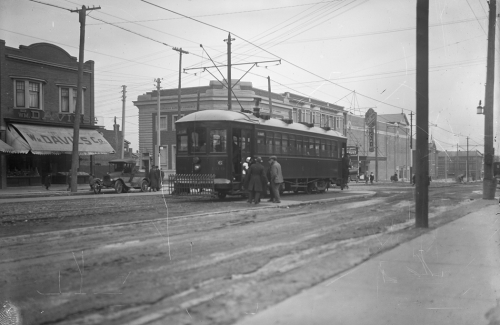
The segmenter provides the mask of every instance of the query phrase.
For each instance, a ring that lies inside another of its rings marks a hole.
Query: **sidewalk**
[[[236,324],[241,325],[255,325],[278,324],[296,325],[311,324],[373,325],[388,324],[478,324],[500,325],[500,217],[498,205],[491,201],[484,201],[484,207],[477,211],[425,234],[377,256],[339,275],[263,311],[254,316],[249,316]]]

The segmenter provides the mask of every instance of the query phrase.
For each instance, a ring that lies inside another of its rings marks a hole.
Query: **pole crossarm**
[[[95,6],[91,8],[89,7],[88,7],[83,11],[88,11],[101,9],[101,7],[100,6],[96,7]],[[83,10],[84,9],[76,9],[72,10],[68,10],[71,12],[79,12]]]
[[[189,52],[184,50],[181,48],[173,47],[172,50],[177,51],[184,54],[189,54]]]
[[[262,61],[256,62],[250,62],[234,64],[231,64],[231,66],[240,65],[249,65],[247,64],[258,65],[259,63],[263,63],[278,62],[280,65],[281,63],[281,59],[279,60]],[[217,68],[222,67],[226,67],[229,65],[215,65],[213,66],[201,67],[189,68],[185,68],[184,71],[190,70],[201,69]]]

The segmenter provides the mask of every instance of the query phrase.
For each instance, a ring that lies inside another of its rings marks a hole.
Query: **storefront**
[[[6,171],[7,187],[16,186],[26,186],[41,185],[45,178],[50,172],[53,183],[65,183],[66,176],[71,167],[71,156],[73,145],[73,128],[69,127],[14,123],[9,123],[7,127],[6,142],[12,149],[6,153]],[[95,128],[81,128],[79,135],[79,156],[114,153],[114,150],[101,133]],[[88,173],[78,172],[78,183],[88,182]]]

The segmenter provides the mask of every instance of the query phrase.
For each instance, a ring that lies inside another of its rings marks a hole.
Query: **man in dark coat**
[[[150,188],[149,191],[156,191],[158,186],[158,181],[156,175],[156,171],[155,173],[156,166],[153,165],[149,173],[149,184]]]
[[[247,174],[248,184],[247,188],[249,192],[249,198],[248,203],[252,203],[253,200],[256,204],[260,203],[260,199],[261,193],[265,188],[268,182],[266,175],[264,166],[262,166],[262,157],[257,157],[254,164],[251,165],[249,169]]]
[[[156,166],[155,174],[157,181],[157,190],[160,191],[162,187],[162,181],[164,176],[164,172],[162,171],[157,167]]]
[[[342,159],[342,181],[343,185],[345,188],[349,188],[348,183],[349,174],[349,170],[351,167],[351,163],[350,156],[347,152]]]

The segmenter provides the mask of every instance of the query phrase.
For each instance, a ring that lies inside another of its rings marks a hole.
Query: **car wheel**
[[[98,194],[102,192],[101,191],[102,186],[100,184],[96,184],[93,186],[93,190],[94,194]]]
[[[115,189],[116,193],[120,194],[124,192],[125,188],[124,190],[124,185],[121,181],[117,181],[115,184]]]
[[[141,191],[143,192],[147,192],[149,187],[149,182],[147,180],[143,180],[141,183]]]
[[[221,200],[225,198],[227,194],[226,192],[217,192],[217,195],[220,200],[221,198]]]

